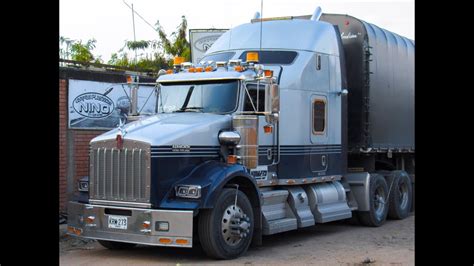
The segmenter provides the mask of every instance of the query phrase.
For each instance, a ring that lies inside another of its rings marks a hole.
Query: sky
[[[158,20],[168,35],[175,31],[181,21],[181,16],[185,15],[188,22],[188,29],[197,29],[208,28],[227,29],[249,22],[255,13],[260,10],[261,0],[204,0],[200,1],[192,0],[159,0],[60,0],[60,35],[72,39],[86,41],[93,38],[97,40],[93,55],[99,55],[106,62],[110,59],[110,55],[123,47],[126,40],[134,40],[133,29],[132,11],[125,3],[129,5],[133,4],[134,10],[153,26]],[[378,0],[366,1],[344,0],[263,0],[263,17],[311,15],[318,5],[324,13],[348,14],[414,40],[414,0]],[[154,40],[158,39],[157,33],[135,14],[135,32],[137,40]]]

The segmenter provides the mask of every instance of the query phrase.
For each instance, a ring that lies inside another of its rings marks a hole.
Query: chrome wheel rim
[[[403,182],[398,187],[399,199],[400,203],[399,205],[402,210],[406,208],[408,204],[408,186],[407,184]]]
[[[231,246],[235,246],[239,244],[245,238],[249,237],[250,225],[250,219],[238,205],[229,205],[224,211],[221,221],[221,233],[224,240],[227,244]]]
[[[375,190],[373,203],[374,205],[375,215],[378,220],[382,220],[385,208],[386,200],[386,196],[382,186],[380,186]]]

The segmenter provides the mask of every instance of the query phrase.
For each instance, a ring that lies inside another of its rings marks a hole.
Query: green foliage
[[[61,58],[90,63],[88,62],[102,63],[100,56],[96,57],[92,54],[92,50],[95,48],[96,40],[94,39],[89,40],[85,43],[82,43],[82,40],[74,40],[61,36],[59,42],[60,40],[60,56]]]
[[[142,41],[127,41],[126,44],[127,48],[131,50],[136,50],[145,49],[149,47],[150,41],[140,40]]]
[[[180,56],[185,57],[185,61],[190,61],[190,43],[186,40],[187,24],[186,16],[182,16],[182,20],[175,32],[171,33],[171,38],[169,39],[160,25],[158,21],[155,25],[158,36],[158,40],[151,40],[125,41],[125,45],[117,52],[112,54],[110,59],[106,64],[131,68],[135,68],[138,70],[152,70],[158,72],[160,69],[172,67],[174,56]],[[95,47],[96,43],[96,39],[91,39],[85,43],[60,36],[60,57],[62,58],[85,62],[89,62],[102,63],[101,57],[93,55],[92,51]]]
[[[177,27],[177,31],[176,31],[171,34],[172,38],[170,41],[158,21],[155,25],[157,30],[164,49],[165,53],[172,55],[173,57],[178,56],[185,57],[185,61],[190,61],[190,44],[186,39],[187,25],[187,21],[185,17],[186,16],[182,16],[182,20],[181,24]]]

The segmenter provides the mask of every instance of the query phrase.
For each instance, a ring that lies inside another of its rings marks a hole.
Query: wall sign
[[[196,64],[200,62],[203,57],[205,53],[220,36],[228,30],[226,29],[190,29],[189,33],[191,49],[192,63]]]
[[[127,84],[122,84],[69,79],[68,102],[68,114],[69,128],[98,129],[109,129],[117,127],[121,119],[123,121],[128,113],[130,105],[129,99],[130,89]],[[141,110],[141,114],[154,114],[155,110],[156,96],[154,86],[146,85],[140,85],[138,92],[138,110]]]

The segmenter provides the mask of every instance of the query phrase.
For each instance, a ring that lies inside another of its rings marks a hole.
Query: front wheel
[[[247,196],[242,192],[235,189],[231,189],[225,188],[216,201],[214,209],[204,210],[200,213],[198,228],[199,238],[203,249],[208,256],[218,259],[230,259],[235,258],[246,252],[251,242],[254,226],[254,216],[251,204]],[[237,203],[235,200],[237,194]]]

